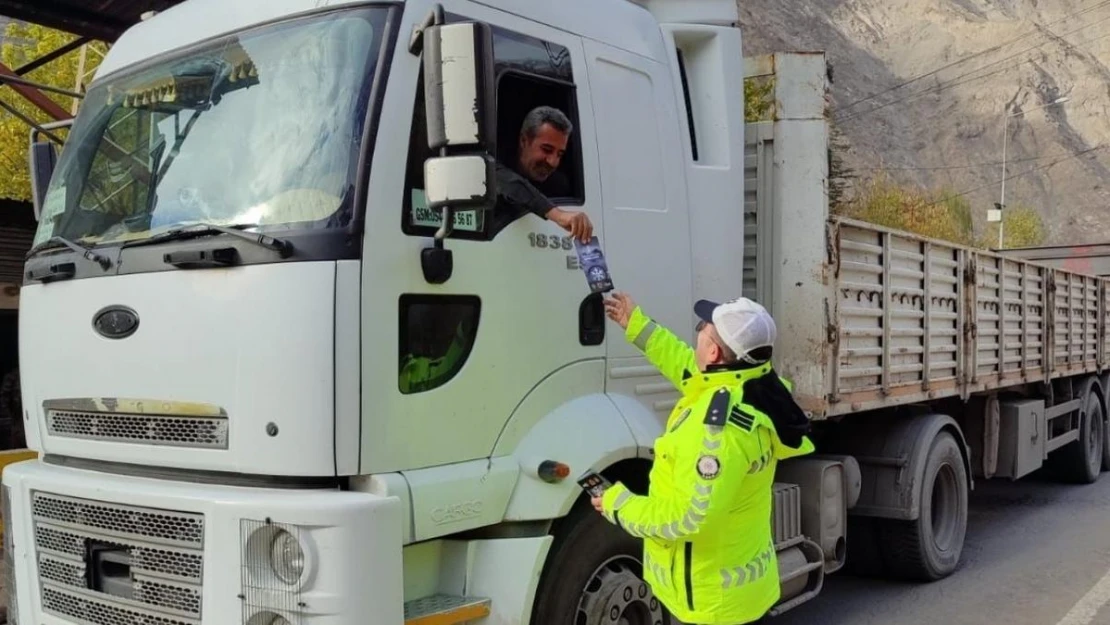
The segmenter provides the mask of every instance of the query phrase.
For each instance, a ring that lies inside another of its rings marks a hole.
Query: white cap
[[[772,317],[764,307],[752,300],[742,297],[720,304],[706,300],[701,300],[696,303],[694,309],[699,318],[714,325],[723,342],[743,360],[752,364],[759,364],[747,355],[755,349],[773,346],[777,335],[776,325]]]

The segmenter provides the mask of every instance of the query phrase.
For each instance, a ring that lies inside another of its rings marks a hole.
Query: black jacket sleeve
[[[546,196],[526,179],[512,169],[497,162],[496,167],[496,178],[499,200],[516,212],[530,212],[542,218],[547,219],[547,214],[553,206]]]

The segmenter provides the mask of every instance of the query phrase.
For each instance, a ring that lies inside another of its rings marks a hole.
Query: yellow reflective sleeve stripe
[[[649,322],[637,335],[633,342],[634,345],[642,351],[646,351],[648,347],[648,342],[652,334],[658,326],[655,322]]]
[[[621,485],[607,491],[602,501],[604,510],[620,513],[613,516],[629,534],[642,538],[659,538],[672,541],[691,536],[700,530],[715,503],[729,500],[728,493],[735,492],[741,483],[747,469],[738,458],[722,458],[723,428],[706,424],[701,444],[689,452],[676,454],[676,494],[671,496],[657,495],[639,496],[631,493]],[[710,474],[704,477],[697,467],[703,462],[708,462],[701,467]],[[726,495],[714,497],[714,490],[723,490]],[[735,464],[729,471],[725,472],[724,463]]]
[[[640,350],[652,364],[676,387],[681,384],[684,371],[693,371],[696,367],[695,353],[693,349],[667,329],[650,318],[638,307],[633,311],[626,329],[626,339]]]

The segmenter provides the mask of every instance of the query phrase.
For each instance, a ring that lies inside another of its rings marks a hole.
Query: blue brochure
[[[593,236],[586,244],[577,239],[574,240],[580,266],[586,277],[590,290],[595,293],[603,293],[613,290],[614,286],[608,269],[606,260],[602,251],[597,237]]]

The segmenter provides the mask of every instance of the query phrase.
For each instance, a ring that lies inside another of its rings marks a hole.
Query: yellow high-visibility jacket
[[[635,308],[625,334],[683,394],[668,419],[665,432],[655,441],[655,457],[647,496],[634,495],[621,483],[614,484],[602,497],[604,517],[644,541],[644,576],[656,596],[679,621],[704,625],[733,625],[757,621],[781,598],[776,554],[772,534],[772,486],[778,461],[810,453],[815,449],[808,437],[799,434],[796,448],[784,444],[768,414],[745,402],[744,385],[763,376],[775,375],[770,363],[750,368],[701,373],[697,370],[693,348]]]

